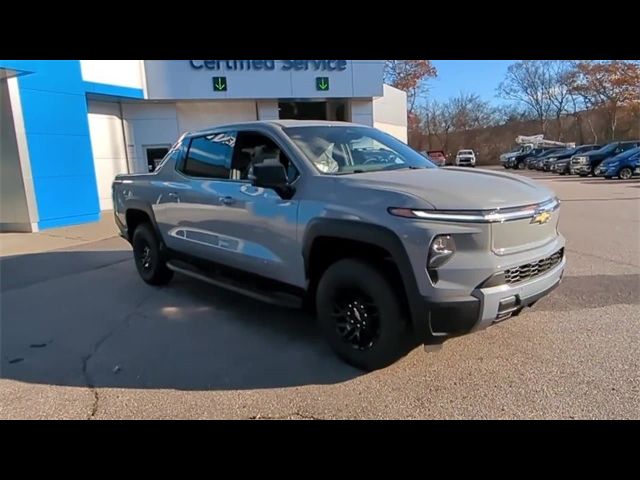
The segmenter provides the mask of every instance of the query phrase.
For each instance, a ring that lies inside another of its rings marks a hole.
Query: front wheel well
[[[367,262],[380,269],[385,276],[390,280],[392,284],[397,286],[398,295],[406,318],[410,319],[410,312],[408,299],[400,271],[390,252],[384,248],[377,245],[362,241],[326,236],[322,236],[315,239],[309,251],[307,266],[307,276],[309,283],[308,296],[311,301],[315,296],[315,292],[320,279],[329,266],[340,260],[347,258],[356,258]]]

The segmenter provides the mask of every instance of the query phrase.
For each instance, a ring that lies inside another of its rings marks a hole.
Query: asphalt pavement
[[[392,366],[367,375],[338,361],[319,336],[313,318],[298,311],[274,307],[177,275],[167,287],[156,288],[145,285],[137,275],[128,243],[110,233],[86,242],[69,230],[74,243],[61,249],[59,237],[34,249],[21,245],[18,253],[0,258],[0,418],[231,418],[246,419],[475,418],[534,419],[545,418],[640,419],[640,180],[622,181],[569,177],[527,171],[520,172],[554,189],[562,201],[560,230],[567,238],[568,267],[561,286],[524,313],[481,332],[448,341],[440,352],[428,353],[419,348]]]

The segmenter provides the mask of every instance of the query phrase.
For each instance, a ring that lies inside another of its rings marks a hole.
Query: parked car
[[[570,149],[561,154],[554,154],[555,159],[551,162],[553,166],[552,166],[551,170],[558,174],[563,175],[570,173],[570,162],[572,157],[576,155],[598,149],[602,147],[602,145],[594,144],[588,144],[586,145],[582,145],[574,149]]]
[[[559,151],[564,150],[564,148],[555,148],[547,151],[537,157],[534,163],[534,169],[539,171],[544,169],[544,161],[549,157],[553,155]]]
[[[527,167],[527,163],[530,158],[537,158],[550,152],[558,149],[555,147],[537,147],[539,148],[534,148],[526,152],[510,157],[506,162],[506,168],[523,169]]]
[[[509,168],[507,165],[513,156],[514,157],[523,154],[527,153],[533,149],[533,144],[524,144],[514,150],[504,153],[500,155],[500,161],[504,168]]]
[[[467,150],[459,150],[456,155],[455,162],[455,166],[468,166],[475,167],[476,161],[476,157],[474,151],[466,149]]]
[[[533,169],[535,164],[536,160],[543,156],[544,156],[551,152],[560,149],[557,147],[547,147],[545,148],[539,148],[535,149],[535,153],[531,153],[527,154],[521,164],[525,165],[518,168],[524,168]]]
[[[598,176],[602,176],[608,179],[616,176],[621,179],[624,180],[630,179],[634,174],[638,161],[640,161],[640,148],[638,147],[626,151],[605,160],[596,168],[595,174]]]
[[[640,141],[624,141],[622,142],[612,142],[597,150],[595,150],[578,155],[572,156],[570,168],[573,172],[581,176],[593,175],[598,165],[605,160],[630,149],[640,146]]]
[[[525,159],[532,155],[536,155],[540,153],[541,149],[531,149],[526,152],[517,153],[513,155],[507,156],[505,163],[505,168],[511,169],[515,169],[522,168],[521,166],[524,162]]]
[[[450,338],[486,328],[537,302],[560,283],[565,267],[565,238],[557,231],[560,203],[551,190],[528,179],[486,171],[482,176],[457,169],[438,168],[403,142],[377,129],[343,122],[299,122],[291,119],[230,124],[183,135],[152,174],[119,174],[113,182],[114,218],[121,235],[132,244],[135,266],[144,283],[166,285],[177,272],[262,301],[293,307],[307,306],[315,311],[322,334],[339,357],[362,370],[373,370],[389,365],[419,344],[437,345]],[[358,151],[358,145],[375,145],[393,155],[372,156]]]
[[[426,152],[427,156],[432,162],[438,166],[445,166],[446,164],[446,155],[444,151],[440,150],[431,150]]]

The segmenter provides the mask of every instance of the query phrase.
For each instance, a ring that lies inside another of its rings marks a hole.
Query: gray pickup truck
[[[558,231],[559,201],[551,191],[517,175],[459,168],[440,168],[399,140],[376,129],[350,123],[273,120],[231,124],[182,135],[153,174],[118,175],[113,184],[115,219],[123,237],[132,244],[136,268],[144,281],[155,286],[168,283],[175,271],[261,300],[289,307],[309,308],[315,312],[323,335],[336,353],[345,361],[367,371],[391,365],[420,343],[437,349],[446,339],[483,329],[530,306],[560,284],[565,266],[564,239]]]

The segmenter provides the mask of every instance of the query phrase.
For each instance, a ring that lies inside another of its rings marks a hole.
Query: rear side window
[[[212,178],[229,179],[230,173],[231,161],[235,144],[236,136],[236,132],[223,132],[200,137],[196,137],[191,140],[185,160],[182,166],[181,171],[187,175],[195,177]]]

